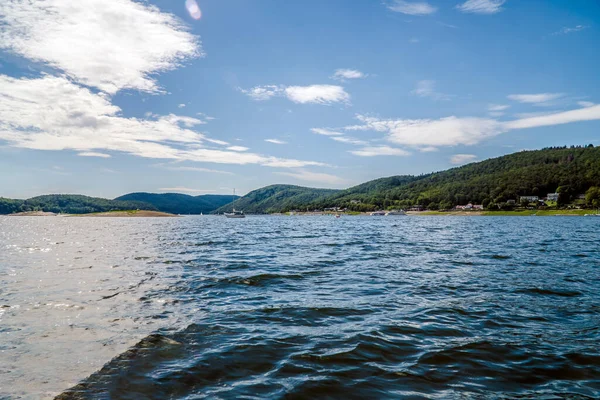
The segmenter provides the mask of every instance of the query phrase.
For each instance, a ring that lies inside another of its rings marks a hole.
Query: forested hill
[[[230,203],[235,199],[239,198],[239,196],[225,195],[208,195],[192,196],[184,194],[172,193],[161,194],[147,193],[139,192],[141,193],[133,193],[118,197],[114,200],[121,201],[136,201],[150,204],[160,211],[177,214],[194,214],[209,213],[220,207]]]
[[[600,147],[590,147],[571,147],[549,148],[533,151],[524,151],[435,173],[418,176],[396,176],[374,180],[345,190],[328,192],[321,189],[314,189],[283,185],[270,186],[256,190],[243,197],[235,203],[236,208],[249,212],[284,212],[292,210],[319,209],[330,207],[346,207],[352,210],[365,211],[388,208],[408,208],[416,204],[431,209],[447,209],[470,202],[492,208],[525,195],[537,195],[544,198],[548,193],[560,192],[560,204],[569,203],[592,187],[600,187]],[[225,211],[222,207],[218,212]]]
[[[157,211],[157,208],[150,204],[133,201],[118,201],[100,198],[91,197],[80,195],[68,195],[54,194],[34,197],[26,200],[19,200],[0,198],[0,214],[9,214],[21,212],[36,211],[41,211],[58,213],[79,214],[123,210],[142,209],[146,210]]]
[[[217,208],[229,203],[234,199],[231,195],[213,195],[191,196],[183,194],[166,194],[132,193],[117,198],[113,200],[79,195],[67,195],[57,194],[40,196],[24,200],[0,198],[0,214],[9,214],[21,212],[38,211],[73,214],[81,214],[112,211],[132,210],[136,209],[167,212],[177,214],[192,214],[209,213]]]
[[[317,202],[322,201],[328,197],[338,192],[337,190],[329,189],[319,189],[309,188],[291,185],[271,185],[266,187],[252,191],[245,196],[235,201],[233,205],[237,209],[242,210],[247,213],[268,213],[297,208],[301,205],[305,206]],[[221,213],[231,211],[233,206],[229,205],[215,210],[214,213]]]

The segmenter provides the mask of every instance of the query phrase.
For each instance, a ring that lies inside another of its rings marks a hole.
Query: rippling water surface
[[[290,217],[260,216],[239,220],[205,216],[170,219],[0,217],[0,398],[81,398],[97,399],[298,398],[567,398],[600,398],[600,222],[593,218],[541,217]]]

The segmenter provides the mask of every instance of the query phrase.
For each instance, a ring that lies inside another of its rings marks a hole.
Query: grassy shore
[[[586,214],[595,214],[597,210],[581,210],[578,209],[574,210],[528,210],[506,211],[450,211],[446,212],[442,211],[427,211],[411,213],[413,215],[423,215],[466,216],[583,216]]]
[[[115,211],[96,213],[73,215],[70,216],[77,217],[176,217],[177,215],[161,212],[156,211],[136,210],[127,210],[125,211]]]

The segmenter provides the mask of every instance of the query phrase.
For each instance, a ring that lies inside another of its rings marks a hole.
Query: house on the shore
[[[558,201],[559,197],[559,193],[548,193],[547,196],[547,201]]]
[[[526,201],[530,203],[533,202],[538,202],[539,198],[539,196],[520,196],[519,198],[519,202],[521,202]]]

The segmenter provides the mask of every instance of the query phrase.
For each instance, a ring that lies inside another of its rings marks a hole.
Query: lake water
[[[0,217],[0,398],[80,398],[99,399],[298,398],[436,398],[443,399],[532,398],[600,398],[600,220],[593,218],[553,217],[296,217],[252,216],[240,220],[206,216],[168,219]]]

